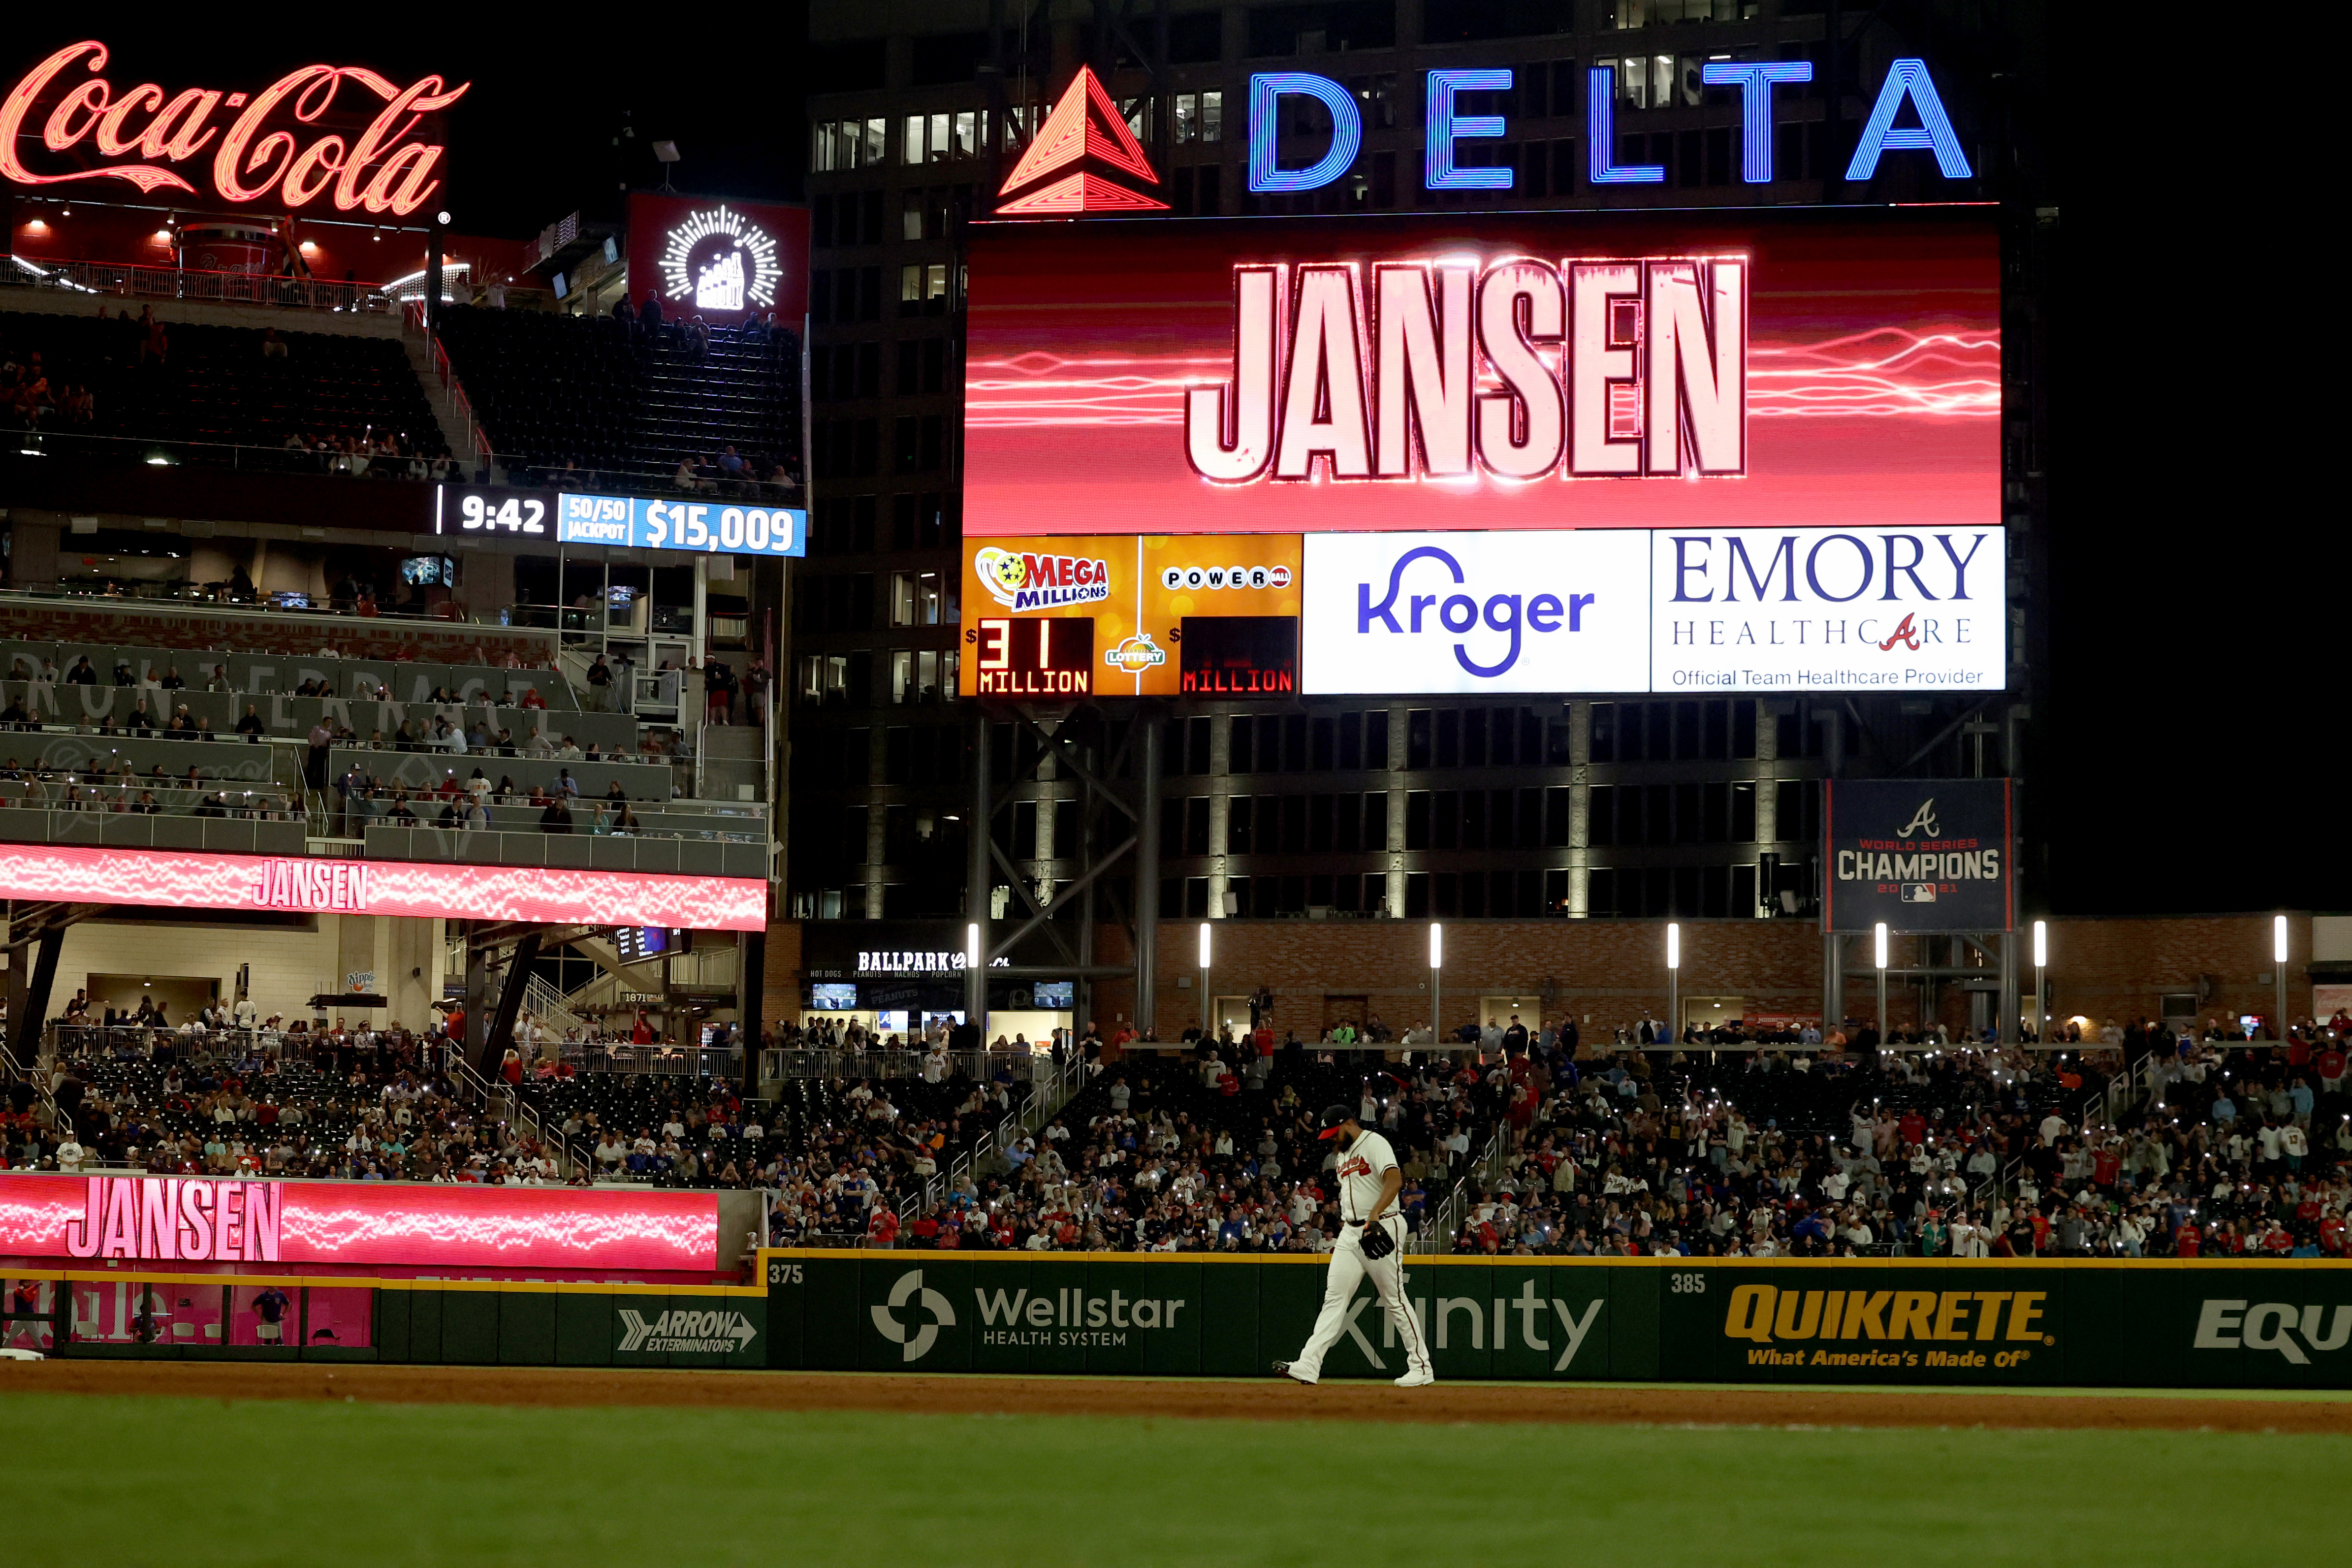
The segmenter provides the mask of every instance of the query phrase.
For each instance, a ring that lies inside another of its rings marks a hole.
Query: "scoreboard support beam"
[[[1135,1027],[1141,1039],[1156,1040],[1156,947],[1160,893],[1160,868],[1162,757],[1165,718],[1157,706],[1137,721],[1142,740],[1134,882],[1135,979]]]

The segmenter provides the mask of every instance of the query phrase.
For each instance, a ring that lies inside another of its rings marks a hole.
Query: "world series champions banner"
[[[2015,929],[2014,844],[2011,781],[2005,779],[1825,781],[1823,929],[1836,932],[1868,931],[1881,921],[1898,933]]]

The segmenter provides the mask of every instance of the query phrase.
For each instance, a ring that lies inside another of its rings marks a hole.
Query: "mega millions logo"
[[[1108,562],[1099,558],[1013,551],[990,545],[974,555],[974,573],[996,601],[1014,611],[1044,610],[1106,601],[1111,596]]]
[[[696,212],[667,232],[659,261],[665,297],[675,301],[690,300],[696,310],[737,311],[773,306],[781,270],[776,239],[763,228],[724,205]]]

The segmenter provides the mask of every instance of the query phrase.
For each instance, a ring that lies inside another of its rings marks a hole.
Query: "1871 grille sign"
[[[2011,781],[2005,779],[1832,781],[1824,784],[1824,837],[1828,860],[1824,889],[1824,927],[1836,931],[1866,931],[1882,921],[1895,931],[2005,931],[2015,926]]]

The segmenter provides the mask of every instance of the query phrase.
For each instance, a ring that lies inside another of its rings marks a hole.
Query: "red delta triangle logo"
[[[997,216],[1073,216],[1089,213],[1167,211],[1167,204],[1118,184],[1098,166],[1107,165],[1155,185],[1160,183],[1133,132],[1090,68],[1083,67],[1046,119],[1001,189]]]

